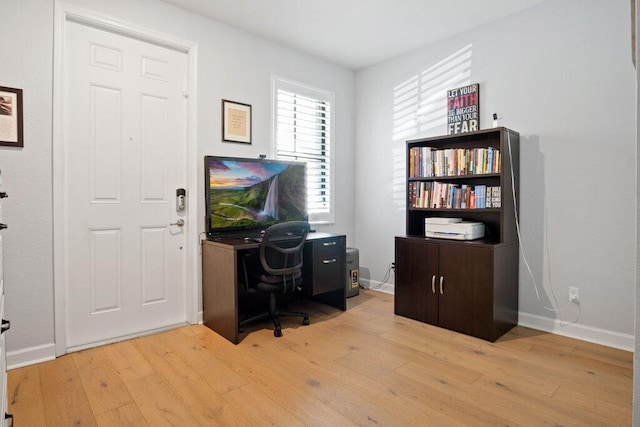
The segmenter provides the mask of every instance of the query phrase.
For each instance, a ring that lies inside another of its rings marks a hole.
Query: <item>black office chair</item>
[[[249,281],[245,263],[245,283],[249,295],[256,290],[269,296],[269,311],[261,313],[239,322],[239,331],[243,333],[245,324],[270,317],[274,324],[274,335],[278,337],[282,336],[281,324],[278,316],[289,315],[303,317],[303,325],[309,325],[309,318],[308,314],[277,309],[277,295],[288,294],[300,289],[302,282],[303,249],[310,227],[308,223],[303,221],[293,221],[273,225],[266,229],[260,244],[260,263],[263,268],[257,284],[253,289],[247,285]]]

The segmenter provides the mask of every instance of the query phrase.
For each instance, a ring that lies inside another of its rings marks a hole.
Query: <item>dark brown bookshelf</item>
[[[518,323],[518,273],[519,247],[516,227],[514,198],[517,204],[519,184],[519,134],[512,130],[501,127],[468,133],[412,140],[407,142],[407,169],[406,192],[407,196],[406,235],[395,237],[395,313],[407,317],[488,340],[493,342]],[[502,157],[500,172],[491,173],[420,177],[408,176],[412,160],[410,152],[413,147],[430,147],[436,150],[490,148],[499,151]],[[500,187],[500,208],[444,208],[412,207],[410,189],[413,182],[433,182]],[[454,217],[485,224],[485,238],[476,240],[465,241],[425,238],[425,219],[430,217]]]
[[[407,141],[407,172],[409,169],[411,148],[427,146],[438,149],[461,148],[466,149],[491,147],[500,151],[502,158],[502,169],[499,173],[453,176],[407,177],[407,197],[410,182],[438,182],[473,185],[483,184],[489,186],[499,186],[501,190],[501,205],[500,209],[492,208],[468,209],[424,208],[412,208],[409,200],[407,200],[406,227],[407,235],[425,235],[424,220],[428,217],[462,217],[464,221],[483,222],[487,227],[487,234],[497,243],[517,240],[515,225],[511,172],[513,168],[516,199],[517,199],[519,180],[519,133],[506,128],[502,127],[463,134],[449,135]]]

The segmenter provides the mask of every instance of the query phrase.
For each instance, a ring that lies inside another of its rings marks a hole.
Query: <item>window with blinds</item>
[[[274,154],[276,159],[303,161],[307,163],[307,206],[310,222],[319,223],[330,223],[334,221],[333,186],[333,160],[332,156],[333,146],[333,113],[334,97],[333,93],[309,87],[301,84],[274,77],[273,95],[274,99]]]

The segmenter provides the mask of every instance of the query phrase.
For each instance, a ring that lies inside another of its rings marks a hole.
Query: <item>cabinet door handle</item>
[[[332,246],[337,244],[337,242],[336,241],[332,241],[330,242],[323,242],[323,246]]]
[[[4,333],[5,332],[10,329],[11,325],[9,320],[2,319],[0,326],[0,334]]]
[[[443,295],[443,283],[444,277],[442,276],[440,276],[439,289],[441,295]]]
[[[436,294],[435,283],[436,279],[436,275],[433,275],[432,278],[431,285],[432,293]]]
[[[5,192],[0,192],[0,199],[5,198],[9,197],[7,196],[9,195]]]
[[[14,425],[13,421],[14,419],[13,415],[5,412],[5,421],[4,425],[8,427],[13,427]]]
[[[328,264],[336,262],[338,260],[335,258],[331,259],[326,259],[322,261],[324,264]]]
[[[0,230],[8,228],[7,224],[1,223],[0,224]]]

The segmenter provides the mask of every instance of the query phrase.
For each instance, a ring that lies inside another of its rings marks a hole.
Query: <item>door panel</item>
[[[74,348],[186,322],[185,236],[187,227],[169,226],[180,217],[186,218],[186,212],[177,213],[175,209],[175,189],[187,187],[186,91],[187,75],[187,58],[185,53],[74,22],[67,22],[65,35],[64,154],[64,209],[65,307],[67,348]]]
[[[168,203],[166,191],[166,175],[163,170],[166,166],[167,140],[168,131],[167,126],[169,106],[167,98],[141,94],[140,99],[141,113],[140,120],[141,134],[140,138],[141,154],[141,168],[140,172],[141,192],[141,202],[146,203]]]
[[[398,238],[396,239],[395,256],[396,273],[395,280],[395,313],[404,316],[432,324],[438,325],[438,301],[437,294],[433,293],[432,282],[438,276],[438,246],[427,242]]]
[[[142,306],[155,303],[166,302],[168,298],[167,291],[167,273],[165,270],[168,261],[166,257],[167,248],[164,227],[160,228],[143,227],[141,231],[141,262],[142,260],[141,272]]]
[[[440,244],[440,273],[443,278],[443,292],[439,297],[439,323],[441,327],[488,339],[492,322],[492,250],[484,248],[478,248],[453,244]]]
[[[122,99],[122,94],[121,90],[99,86],[92,83],[90,91],[91,97],[91,114],[89,118],[92,132],[89,138],[91,162],[90,177],[90,203],[119,202],[121,197],[120,193],[121,181],[120,144],[114,142],[120,139],[122,124],[122,113],[121,109]]]
[[[98,314],[121,309],[121,292],[122,288],[121,277],[121,256],[120,252],[121,242],[121,234],[119,229],[112,230],[91,230],[91,249],[90,268],[91,274],[90,279],[91,315]]]

